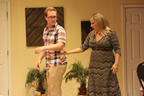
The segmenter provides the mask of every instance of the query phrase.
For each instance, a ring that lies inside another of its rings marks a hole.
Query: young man
[[[56,22],[57,18],[57,11],[56,9],[52,7],[47,7],[44,13],[45,15],[45,20],[47,21],[47,25],[44,30],[43,34],[44,46],[40,47],[39,47],[35,50],[35,54],[39,54],[41,51],[41,54],[36,64],[36,66],[38,70],[40,69],[40,65],[43,58],[45,57],[46,59],[47,77],[48,88],[49,96],[61,96],[61,87],[63,75],[66,70],[67,65],[66,58],[62,50],[65,44],[66,40],[66,34],[64,28],[57,24],[59,23]]]

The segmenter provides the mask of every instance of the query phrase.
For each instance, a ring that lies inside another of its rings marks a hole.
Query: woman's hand
[[[118,71],[118,64],[114,63],[111,69],[113,74],[116,74]]]
[[[62,51],[64,51],[64,55],[69,55],[70,54],[69,51],[65,50]]]

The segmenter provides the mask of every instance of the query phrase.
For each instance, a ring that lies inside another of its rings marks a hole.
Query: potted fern
[[[85,68],[83,67],[80,61],[76,62],[75,62],[70,66],[71,70],[66,73],[64,77],[65,81],[66,82],[71,81],[69,80],[75,79],[77,83],[78,82],[80,85],[80,86],[79,89],[78,87],[79,91],[77,96],[86,96],[87,91],[86,84],[86,80],[88,76],[88,68],[87,67]]]
[[[27,74],[26,79],[25,87],[35,88],[36,91],[35,94],[36,92],[40,94],[38,95],[34,95],[37,96],[47,96],[45,94],[45,90],[44,86],[46,85],[46,69],[44,68],[41,72],[35,68],[28,68],[29,70]]]

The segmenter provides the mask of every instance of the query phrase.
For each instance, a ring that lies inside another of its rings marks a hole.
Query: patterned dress
[[[110,32],[106,33],[108,34],[104,36],[98,41],[96,41],[94,31],[91,31],[87,37],[84,43],[80,48],[84,51],[90,47],[91,48],[92,48],[91,56],[90,57],[89,72],[88,89],[87,96],[121,96],[120,88],[119,87],[118,80],[116,74],[113,74],[111,69],[113,64],[114,64],[115,60],[115,58],[113,52],[113,48],[116,54],[117,53],[121,55],[120,47],[118,38],[115,31],[111,31],[110,29]]]

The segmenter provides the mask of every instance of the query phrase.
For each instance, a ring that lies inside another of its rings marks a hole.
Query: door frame
[[[10,0],[1,0],[0,3],[6,3],[7,11],[7,15],[8,13],[7,18],[7,24],[8,32],[7,30],[8,35],[7,33],[7,38],[8,44],[7,42],[8,48],[7,47],[8,60],[8,72],[9,70],[8,75],[8,96],[12,96],[12,83],[11,74],[12,76],[11,71],[11,17],[10,19],[11,15],[10,6],[11,8],[10,4]]]
[[[8,15],[9,13],[8,18],[8,53],[9,51],[8,55],[9,53],[8,58],[8,63],[9,69],[8,67],[9,71],[9,96],[12,96],[12,82],[11,75],[12,75],[11,72],[12,74],[11,69],[11,21],[10,23],[11,19],[10,16],[11,18],[11,13],[10,8],[11,10],[10,6],[11,8],[10,4],[10,0],[8,1],[7,1]]]
[[[128,96],[128,92],[127,79],[127,70],[126,71],[127,67],[127,56],[126,52],[127,54],[126,45],[127,45],[125,41],[126,41],[126,8],[144,8],[144,4],[138,4],[134,5],[122,5],[122,9],[123,13],[122,15],[123,19],[123,47],[124,51],[123,52],[124,56],[123,54],[124,58],[123,56],[124,62],[124,72],[125,74],[126,73],[125,75],[124,73],[124,92],[125,95],[123,96]]]

